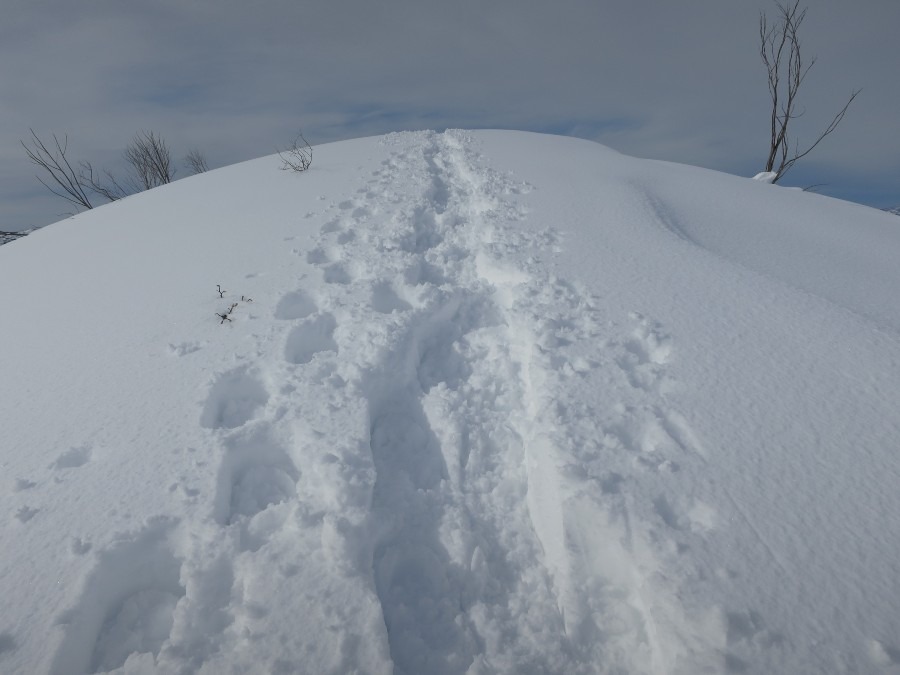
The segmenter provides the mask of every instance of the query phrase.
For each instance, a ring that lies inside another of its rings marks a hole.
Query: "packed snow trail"
[[[605,465],[625,450],[641,452],[647,465],[664,475],[676,445],[664,428],[672,423],[657,387],[669,348],[646,320],[634,316],[634,334],[602,348],[605,324],[588,293],[544,272],[539,261],[553,249],[556,236],[549,227],[532,235],[515,227],[526,212],[508,198],[531,188],[482,164],[465,133],[417,133],[385,137],[388,158],[353,195],[333,206],[312,243],[297,250],[301,272],[276,304],[273,324],[234,366],[214,376],[198,423],[221,448],[210,515],[217,528],[193,528],[189,522],[159,521],[102,555],[78,605],[67,618],[72,623],[51,670],[58,673],[153,667],[169,672],[303,672],[488,673],[669,672],[677,663],[706,658],[703,643],[690,641],[690,625],[672,589],[653,588],[656,552],[629,515],[627,473],[603,472],[606,487],[599,493],[567,467]],[[633,395],[606,431],[594,422],[610,412],[586,409],[573,377],[586,389],[627,382]],[[303,631],[290,637],[266,627],[288,625],[298,610],[307,617]],[[129,567],[139,558],[149,572],[132,579]]]
[[[512,672],[595,672],[598,662],[633,670],[661,668],[661,638],[640,590],[643,584],[625,530],[610,523],[598,550],[583,550],[584,559],[570,560],[571,536],[561,515],[566,497],[555,465],[576,459],[558,455],[551,438],[558,420],[537,423],[546,404],[538,390],[563,363],[543,363],[532,353],[558,329],[573,339],[596,338],[599,328],[591,326],[589,300],[568,290],[564,284],[510,266],[504,259],[509,252],[538,254],[554,237],[549,231],[535,238],[515,233],[512,224],[524,215],[502,196],[528,188],[478,166],[464,136],[425,134],[387,138],[390,157],[353,199],[342,202],[305,259],[319,270],[325,285],[316,305],[341,309],[341,316],[313,310],[287,335],[286,360],[297,366],[296,387],[322,382],[331,389],[335,377],[352,398],[340,407],[356,411],[345,423],[361,431],[350,456],[324,455],[340,469],[341,480],[325,482],[338,509],[322,504],[323,534],[336,558],[360,561],[357,583],[365,584],[371,572],[394,667],[399,673]],[[585,608],[579,583],[590,578],[616,587],[599,606]],[[599,523],[613,519],[616,513],[583,500],[579,512]],[[310,510],[315,489],[301,478],[298,499]],[[610,579],[596,565],[611,554],[617,556]],[[365,505],[371,493],[372,512],[353,516],[349,505]],[[569,303],[553,319],[540,314],[559,302]],[[323,463],[317,452],[308,452],[298,465]],[[371,297],[370,306],[357,306],[359,297]],[[361,339],[369,349],[351,352]],[[591,574],[571,568],[588,564]],[[292,422],[304,426],[305,413]],[[565,448],[572,438],[556,441]]]
[[[271,157],[233,169],[253,179],[254,201],[223,194],[214,172],[83,215],[84,237],[167,261],[161,271],[116,253],[98,259],[102,273],[88,275],[70,255],[78,229],[38,232],[3,250],[42,250],[67,284],[35,287],[53,321],[13,298],[7,313],[16,325],[48,324],[0,353],[43,352],[44,361],[4,362],[11,395],[0,399],[10,417],[3,467],[12,477],[5,500],[12,522],[0,530],[0,581],[13,622],[0,623],[0,670],[60,673],[558,673],[891,672],[898,664],[888,590],[900,555],[895,541],[869,529],[898,511],[891,441],[900,437],[894,401],[900,342],[841,308],[735,267],[696,243],[675,196],[659,197],[648,165],[584,142],[530,134],[410,132],[325,147],[314,170],[298,176],[278,172]],[[868,500],[816,501],[818,491],[846,496],[847,485],[864,485]],[[180,217],[207,203],[175,248]],[[722,178],[723,194],[765,189]],[[845,620],[834,609],[847,604],[874,610]],[[48,418],[22,401],[56,401]],[[800,539],[822,556],[808,566]],[[837,578],[839,592],[809,595]],[[821,392],[854,390],[834,404]],[[692,170],[656,168],[660,179]],[[815,274],[786,279],[803,289]],[[855,350],[831,349],[834,335]],[[149,219],[123,230],[122,218]],[[829,531],[846,546],[832,552]]]

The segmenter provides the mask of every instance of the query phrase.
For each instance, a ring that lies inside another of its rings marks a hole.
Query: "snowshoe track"
[[[134,542],[99,554],[98,575],[108,567],[123,578],[120,595],[143,593],[134,611],[165,612],[149,639],[151,651],[112,648],[109,621],[123,611],[120,598],[97,598],[89,579],[75,614],[91,611],[93,636],[73,627],[55,663],[76,657],[80,669],[146,664],[167,672],[237,673],[260,668],[281,672],[488,673],[694,672],[716,648],[692,637],[693,617],[653,581],[689,534],[690,512],[712,527],[716,515],[685,508],[673,498],[671,478],[685,453],[703,453],[687,423],[664,401],[673,340],[649,318],[605,316],[599,299],[545,271],[558,237],[551,229],[520,228],[530,187],[490,168],[464,132],[416,132],[385,137],[386,159],[354,196],[325,209],[319,234],[296,260],[299,281],[274,303],[273,326],[247,354],[270,354],[260,369],[239,363],[211,379],[199,422],[222,453],[208,518],[217,526],[194,537],[184,522],[132,536]],[[158,581],[130,581],[122,563],[146,550],[163,561]],[[321,627],[285,643],[267,625],[288,626],[297,607],[321,620]],[[652,504],[633,504],[629,483],[650,473],[661,494]],[[632,397],[605,401],[596,391],[619,391],[626,381]],[[304,277],[320,277],[315,296],[303,288]]]

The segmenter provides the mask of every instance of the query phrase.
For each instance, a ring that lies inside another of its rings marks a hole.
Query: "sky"
[[[758,13],[775,11],[772,0],[729,2],[718,0],[648,0],[638,3],[607,0],[458,0],[454,2],[341,0],[336,2],[148,0],[142,3],[5,0],[0,28],[0,231],[42,226],[66,216],[71,207],[42,188],[20,144],[32,128],[43,138],[68,137],[68,158],[123,173],[122,152],[136,132],[151,130],[165,138],[179,164],[189,150],[199,149],[213,168],[265,155],[287,146],[300,128],[313,144],[413,129],[496,128],[537,131],[588,138],[634,156],[679,162],[751,177],[762,169],[768,146],[769,97],[758,49]],[[821,193],[878,207],[900,206],[900,93],[895,75],[900,62],[900,4],[895,0],[814,0],[801,29],[803,55],[818,58],[801,89],[802,116],[791,126],[801,145],[814,139],[855,89],[863,89],[840,127],[781,180],[783,185],[816,186]]]

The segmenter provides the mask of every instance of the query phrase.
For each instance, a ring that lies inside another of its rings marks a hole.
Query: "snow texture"
[[[889,213],[700,169],[626,157],[587,141],[517,132],[409,132],[321,146],[309,172],[282,173],[277,155],[194,176],[46,227],[0,249],[0,281],[6,290],[0,337],[0,591],[0,671],[7,673],[430,673],[900,673],[900,229]]]

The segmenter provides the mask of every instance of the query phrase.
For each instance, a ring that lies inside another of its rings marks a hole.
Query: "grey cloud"
[[[152,3],[86,2],[17,2],[0,27],[0,175],[4,180],[0,202],[0,228],[43,224],[56,218],[61,206],[32,192],[33,173],[18,144],[32,126],[41,133],[68,132],[76,157],[114,164],[131,135],[141,129],[156,129],[180,152],[199,146],[215,166],[270,153],[302,124],[313,143],[410,128],[461,126],[532,129],[585,136],[627,153],[746,173],[755,170],[765,150],[767,106],[764,73],[757,57],[756,25],[759,9],[773,6],[766,0],[733,3],[710,0],[626,2],[587,0],[507,0],[428,3],[419,0],[255,3],[158,0]],[[900,95],[894,82],[900,49],[894,34],[900,22],[900,5],[893,0],[869,0],[854,4],[823,0],[810,8],[804,35],[810,53],[820,57],[805,86],[808,114],[796,123],[801,139],[812,137],[855,87],[865,89],[841,128],[816,151],[816,170],[828,180],[841,179],[847,197],[875,184],[883,198],[900,202],[900,134],[896,133]]]

